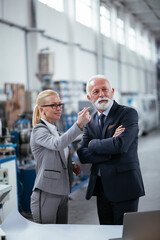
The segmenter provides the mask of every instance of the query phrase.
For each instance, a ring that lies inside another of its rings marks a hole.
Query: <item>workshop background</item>
[[[160,194],[156,190],[160,183],[159,177],[160,167],[160,152],[159,148],[160,138],[159,116],[160,104],[160,0],[154,0],[33,0],[0,0],[0,188],[0,217],[2,222],[15,207],[25,216],[29,218],[30,214],[30,197],[35,177],[35,162],[31,152],[29,142],[32,129],[32,114],[37,96],[40,91],[48,88],[56,90],[59,94],[64,104],[64,109],[61,119],[57,124],[60,131],[65,132],[76,121],[77,113],[85,106],[91,106],[86,97],[85,85],[88,79],[94,74],[104,74],[115,89],[115,100],[122,104],[130,106],[136,109],[139,115],[139,155],[147,194],[140,204],[140,210],[160,209]],[[84,165],[80,177],[74,176],[71,198],[70,223],[81,223],[96,224],[96,206],[93,199],[89,204],[84,197],[90,169],[90,165]],[[72,160],[79,162],[76,151],[80,138],[72,144]],[[88,214],[89,218],[85,215],[85,210],[81,208],[89,210]],[[78,208],[80,213],[78,220],[77,215]]]

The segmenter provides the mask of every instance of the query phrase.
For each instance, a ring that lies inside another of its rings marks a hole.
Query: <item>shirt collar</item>
[[[50,123],[42,118],[40,119],[47,125],[49,129],[56,130],[57,132],[57,129],[55,125]]]

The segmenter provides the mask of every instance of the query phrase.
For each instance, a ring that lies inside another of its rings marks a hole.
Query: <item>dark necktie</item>
[[[101,131],[102,131],[104,124],[104,119],[105,115],[104,114],[100,114],[99,119],[99,123]]]

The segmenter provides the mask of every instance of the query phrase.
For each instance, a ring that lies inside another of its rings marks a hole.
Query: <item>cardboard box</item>
[[[25,91],[24,86],[23,84],[5,83],[5,92],[7,96],[6,105],[6,114],[7,126],[9,127],[13,127],[14,122],[17,118],[19,114],[23,114],[24,113],[26,108],[25,95]]]

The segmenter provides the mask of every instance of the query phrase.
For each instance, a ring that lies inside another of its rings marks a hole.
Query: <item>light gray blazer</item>
[[[40,120],[34,127],[32,131],[31,136],[30,142],[32,153],[36,162],[36,177],[33,189],[33,192],[37,188],[43,191],[54,194],[59,195],[67,195],[71,192],[72,170],[72,163],[70,154],[66,161],[64,153],[64,148],[68,147],[72,143],[76,137],[82,133],[82,132],[76,123],[67,131],[62,135],[58,138],[52,134],[49,130],[47,126],[44,122]]]

